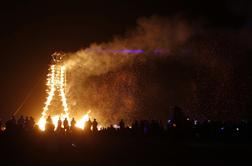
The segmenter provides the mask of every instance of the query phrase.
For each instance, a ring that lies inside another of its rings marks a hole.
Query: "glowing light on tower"
[[[46,120],[46,118],[50,115],[51,115],[54,126],[57,127],[57,122],[59,118],[63,121],[66,117],[69,123],[70,123],[69,111],[68,110],[67,99],[65,93],[66,79],[66,75],[65,71],[66,69],[62,62],[63,62],[63,60],[64,54],[56,52],[57,53],[52,54],[53,62],[49,69],[49,72],[47,80],[47,91],[48,95],[46,99],[45,106],[44,106],[42,114],[38,122],[38,125],[41,130],[45,130]],[[83,129],[84,127],[85,122],[88,121],[89,117],[89,112],[85,115],[78,121],[77,122],[75,126]],[[60,105],[62,110],[61,113],[57,112],[55,113],[55,111],[59,111],[59,107]],[[53,115],[52,116],[53,111],[55,115]]]

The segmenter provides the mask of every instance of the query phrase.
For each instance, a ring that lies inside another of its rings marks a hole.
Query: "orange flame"
[[[58,123],[58,119],[64,120],[66,118],[70,124],[71,119],[69,116],[68,106],[67,103],[67,99],[65,93],[65,88],[66,84],[65,77],[65,69],[66,69],[64,65],[58,63],[50,66],[47,80],[47,84],[46,84],[48,88],[47,90],[48,96],[45,103],[42,114],[37,124],[38,124],[39,128],[43,131],[45,130],[46,120],[47,116],[49,116],[49,106],[51,105],[52,101],[55,96],[55,92],[59,92],[59,96],[61,99],[61,101],[63,109],[63,113],[51,116],[53,124],[54,124],[56,130]],[[85,122],[89,120],[89,115],[90,111],[89,110],[83,117],[76,122],[76,127],[83,129],[84,129],[85,125]]]

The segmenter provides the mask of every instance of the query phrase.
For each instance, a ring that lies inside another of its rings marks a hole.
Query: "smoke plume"
[[[148,18],[140,18],[137,22],[137,28],[120,37],[115,37],[110,43],[92,44],[89,47],[72,53],[68,53],[65,63],[67,70],[67,95],[69,99],[69,106],[73,115],[80,115],[84,112],[91,110],[91,116],[97,119],[104,125],[115,123],[122,119],[129,123],[136,119],[159,119],[166,120],[170,115],[172,106],[177,105],[183,108],[186,115],[193,118],[216,118],[227,114],[229,111],[238,107],[246,107],[247,102],[231,102],[234,100],[244,100],[247,94],[248,86],[246,82],[240,89],[243,94],[238,97],[235,85],[241,83],[236,81],[236,68],[233,63],[237,60],[236,56],[244,54],[244,43],[234,43],[233,40],[240,41],[241,35],[233,36],[231,40],[229,34],[216,35],[220,31],[212,30],[205,30],[194,25],[189,24],[186,20],[179,18],[164,18],[156,16]],[[238,51],[233,52],[233,49],[243,47]],[[245,75],[242,79],[248,79]],[[241,113],[235,113],[238,117]]]

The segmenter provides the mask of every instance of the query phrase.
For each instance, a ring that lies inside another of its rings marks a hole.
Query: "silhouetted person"
[[[110,124],[110,127],[108,127],[107,132],[107,134],[112,135],[110,134],[114,134],[116,130],[115,129],[112,124],[111,126]]]
[[[135,121],[132,125],[132,129],[137,129],[139,126],[138,121],[136,119]]]
[[[173,129],[173,133],[175,137],[175,139],[178,138],[184,139],[185,137],[185,131],[187,130],[186,127],[187,121],[183,111],[181,107],[175,106],[173,110],[173,126],[175,126],[171,129]]]
[[[92,127],[93,132],[94,132],[98,131],[98,127],[97,129],[98,124],[96,120],[95,118],[92,124],[93,129]]]
[[[63,126],[65,131],[68,131],[69,129],[69,124],[67,118],[65,118],[63,122]]]
[[[29,121],[29,117],[27,115],[24,121],[24,126],[28,126]]]
[[[120,129],[121,130],[125,129],[125,125],[123,119],[121,119],[119,123]]]
[[[72,118],[71,123],[71,130],[73,130],[75,128],[76,122],[74,118]]]
[[[45,127],[46,131],[52,132],[54,129],[54,127],[51,116],[49,115],[47,119],[46,120],[46,126]]]
[[[57,123],[57,129],[59,132],[62,128],[62,122],[60,116]]]
[[[180,107],[176,106],[175,106],[173,110],[173,122],[175,123],[177,127],[181,127],[182,126],[186,123],[186,119],[184,115],[183,111]]]
[[[16,120],[14,116],[12,116],[11,119],[9,119],[6,123],[6,131],[14,131],[16,128]]]
[[[25,121],[24,117],[21,115],[17,122],[18,126],[22,128],[23,126],[24,128]]]
[[[140,126],[139,128],[139,123],[136,119],[135,121],[132,125],[132,130],[134,134],[138,134],[139,132]]]
[[[28,121],[28,129],[33,129],[35,125],[35,121],[33,117],[31,115]]]
[[[12,116],[10,120],[12,125],[15,126],[16,125],[16,121],[15,116]]]
[[[51,116],[49,115],[46,120],[46,123],[51,124],[53,123],[52,120]]]
[[[85,124],[85,129],[88,133],[89,132],[91,131],[92,123],[90,119],[89,117],[89,119]]]

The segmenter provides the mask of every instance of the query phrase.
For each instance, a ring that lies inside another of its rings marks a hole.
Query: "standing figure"
[[[18,122],[17,122],[19,127],[22,128],[24,127],[25,121],[24,116],[23,118],[22,114],[18,120]]]
[[[93,132],[99,131],[98,130],[97,125],[98,127],[98,123],[95,118],[92,124],[92,128]]]
[[[62,122],[60,116],[57,123],[57,131],[61,131],[62,127]]]
[[[65,118],[63,122],[64,130],[67,131],[69,130],[69,124],[67,118]]]
[[[31,115],[28,121],[27,127],[29,130],[33,129],[35,125],[35,121],[33,117]]]
[[[47,119],[46,120],[46,124],[45,128],[48,132],[52,132],[54,129],[54,127],[51,116],[49,115]]]
[[[72,117],[71,124],[71,130],[74,130],[76,123],[75,119],[73,118]]]
[[[92,123],[90,119],[89,117],[89,119],[85,124],[85,129],[88,133],[89,132],[91,131]]]
[[[120,123],[119,121],[120,130],[122,130],[126,127],[125,126],[123,119],[121,119]]]

